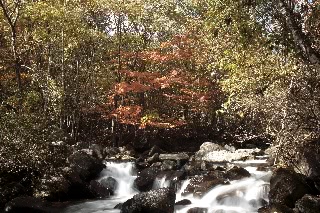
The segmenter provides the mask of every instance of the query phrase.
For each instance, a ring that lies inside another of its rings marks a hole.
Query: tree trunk
[[[19,92],[18,97],[19,95],[19,108],[21,107],[22,103],[22,89],[21,72],[20,59],[18,54],[17,45],[17,21],[20,15],[20,1],[14,2],[14,4],[13,11],[8,11],[10,10],[7,5],[6,1],[2,0],[0,0],[0,6],[7,21],[10,27],[11,33],[11,46],[13,57],[14,66],[16,79],[18,87]]]

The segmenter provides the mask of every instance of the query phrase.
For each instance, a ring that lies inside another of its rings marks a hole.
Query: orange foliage
[[[151,89],[151,87],[146,85],[144,85],[138,82],[126,83],[127,82],[122,82],[115,85],[115,93],[119,95],[123,95],[127,93],[132,92],[138,93],[147,91]]]
[[[118,119],[119,122],[127,124],[138,124],[140,121],[141,117],[142,107],[140,106],[135,105],[133,106],[121,106],[113,111],[110,115]]]
[[[187,124],[185,120],[182,121],[178,119],[180,111],[186,108],[191,112],[197,112],[208,109],[209,104],[213,101],[215,97],[214,92],[212,92],[214,84],[207,78],[196,76],[192,70],[186,70],[185,64],[198,63],[195,59],[200,54],[194,47],[196,43],[196,38],[192,38],[187,35],[176,35],[169,41],[161,43],[160,48],[157,48],[139,52],[121,52],[124,69],[118,72],[121,76],[123,81],[114,85],[113,95],[109,97],[110,107],[114,102],[114,95],[122,96],[120,104],[124,105],[112,111],[109,115],[116,118],[120,123],[139,125],[142,129],[148,125],[161,128],[171,128]],[[141,121],[143,110],[158,111],[164,114],[155,119]],[[159,100],[164,101],[163,106],[154,104],[153,100]],[[133,64],[135,69],[142,67],[144,71],[138,71],[130,69]],[[145,93],[143,96],[137,95],[139,93]],[[169,106],[170,110],[162,109]],[[151,72],[150,68],[155,69]]]

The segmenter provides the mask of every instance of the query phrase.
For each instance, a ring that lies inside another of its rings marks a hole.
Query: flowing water
[[[266,160],[254,160],[256,161],[238,162],[234,162],[245,168],[251,173],[251,177],[235,181],[231,181],[231,185],[220,185],[213,188],[201,198],[196,198],[191,195],[183,196],[182,193],[190,181],[188,180],[183,181],[180,188],[176,194],[176,202],[185,199],[190,200],[192,204],[187,206],[175,206],[175,213],[186,213],[188,209],[195,207],[207,208],[209,213],[253,213],[257,212],[257,209],[262,206],[261,201],[263,200],[268,201],[269,181],[272,172],[260,171],[256,171],[257,166],[265,164]],[[133,195],[139,193],[133,187],[133,183],[136,176],[133,163],[128,162],[126,163],[106,163],[107,167],[101,174],[99,180],[109,177],[116,179],[118,183],[118,187],[113,198],[84,202],[72,205],[65,209],[64,213],[118,213],[121,211],[113,208],[118,204],[122,203],[131,198]],[[168,187],[171,183],[164,178],[156,179],[153,186],[154,189]]]
[[[118,204],[122,203],[129,199],[139,192],[133,188],[133,183],[136,177],[136,173],[133,162],[118,163],[110,162],[106,162],[106,168],[101,172],[99,180],[102,180],[103,178],[112,177],[118,182],[118,186],[114,196],[111,198],[92,201],[83,202],[81,203],[75,204],[66,208],[63,212],[66,213],[118,213],[121,211],[113,208]]]

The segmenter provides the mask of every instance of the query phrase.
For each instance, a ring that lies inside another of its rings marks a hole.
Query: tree
[[[16,77],[16,81],[18,86],[19,96],[19,109],[21,106],[22,91],[21,70],[21,63],[19,54],[18,50],[17,37],[17,29],[18,19],[19,19],[21,15],[22,5],[23,4],[21,0],[8,1],[6,0],[1,0],[0,2],[0,6],[2,10],[3,16],[5,17],[6,21],[10,28],[11,34],[11,44],[12,58]]]

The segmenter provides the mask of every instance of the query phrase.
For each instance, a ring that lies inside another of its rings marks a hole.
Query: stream
[[[243,167],[251,173],[251,177],[239,180],[231,181],[229,185],[219,185],[213,188],[209,191],[201,198],[195,197],[191,194],[183,197],[182,193],[190,181],[188,180],[183,181],[176,194],[176,202],[185,199],[190,200],[192,204],[187,206],[177,205],[175,207],[175,213],[186,213],[191,208],[196,207],[207,208],[209,213],[256,213],[258,209],[262,206],[261,201],[268,201],[269,182],[271,175],[271,171],[256,171],[259,165],[265,165],[266,160],[260,160],[242,161],[232,162],[235,164]],[[134,167],[134,163],[129,162],[121,163],[107,162],[106,164],[107,168],[102,171],[99,180],[109,177],[116,179],[118,183],[118,187],[115,193],[111,198],[84,202],[73,204],[64,209],[62,213],[116,213],[120,213],[120,209],[113,209],[118,204],[124,202],[139,192],[133,188],[133,183],[136,177],[136,171]],[[163,178],[155,180],[153,189],[167,187],[171,184]]]

